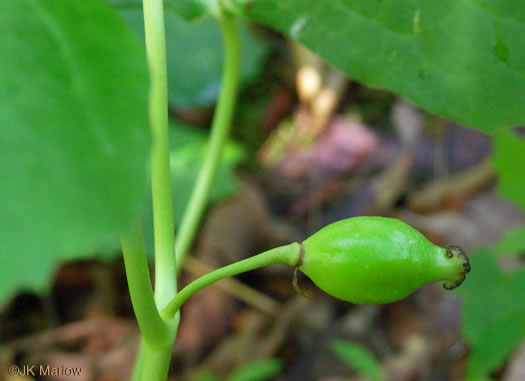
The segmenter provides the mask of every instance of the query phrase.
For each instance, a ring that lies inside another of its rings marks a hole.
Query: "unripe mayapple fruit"
[[[355,217],[333,223],[323,228],[303,242],[304,251],[299,269],[305,273],[320,289],[337,298],[354,303],[367,304],[379,304],[392,302],[403,298],[427,283],[444,280],[445,289],[453,289],[461,284],[470,270],[468,258],[459,247],[441,248],[431,243],[418,231],[397,219],[378,217]]]

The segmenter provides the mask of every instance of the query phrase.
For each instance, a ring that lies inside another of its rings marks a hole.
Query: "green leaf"
[[[365,377],[370,381],[381,381],[383,376],[381,365],[370,351],[364,347],[353,342],[340,340],[336,340],[332,342],[331,347],[332,351],[338,355],[350,368],[355,369],[356,372]]]
[[[170,154],[170,161],[173,189],[177,190],[174,199],[174,204],[175,226],[181,220],[199,171],[203,163],[207,149],[208,138],[208,134],[204,133],[193,128],[184,127],[179,125],[173,125],[170,132],[172,136],[173,148]],[[215,182],[212,188],[209,198],[210,201],[216,201],[230,195],[236,191],[237,186],[233,171],[244,155],[240,147],[231,141],[226,144]]]
[[[514,316],[488,328],[481,338],[478,344],[473,348],[468,365],[467,374],[468,378],[475,378],[487,374],[502,364],[513,350],[522,341],[525,336],[525,314]]]
[[[165,12],[166,26],[169,93],[169,99],[170,105],[180,108],[212,105],[219,93],[222,70],[223,50],[221,32],[217,22],[211,18],[202,20],[197,23],[189,23],[181,19],[174,12]],[[245,83],[255,77],[262,67],[263,62],[268,52],[266,45],[255,37],[247,24],[240,22],[241,44],[241,83]],[[133,28],[140,36],[144,36],[143,18],[141,9],[119,9],[120,12]]]
[[[494,143],[495,149],[493,156],[493,161],[499,176],[499,183],[498,190],[500,194],[512,201],[525,211],[525,138],[519,137],[509,129],[499,129],[495,135]]]
[[[525,252],[525,226],[520,226],[506,232],[502,239],[494,246],[489,250],[496,254],[506,254],[517,255],[521,254]]]
[[[94,0],[3,0],[0,4],[0,208],[0,299],[19,286],[40,287],[47,278],[50,270],[58,259],[89,254],[102,247],[119,247],[119,232],[127,229],[131,221],[139,216],[142,209],[146,175],[146,165],[150,142],[147,118],[147,70],[143,48],[121,20],[105,2]]]
[[[166,10],[176,13],[180,17],[188,21],[193,21],[206,16],[212,14],[217,6],[217,0],[164,0],[164,6]],[[139,8],[142,12],[142,0],[107,0],[109,3],[117,8]]]
[[[467,381],[497,381],[491,377],[484,375],[480,375],[478,376],[470,376],[465,378],[466,380]]]
[[[268,380],[273,377],[277,375],[282,369],[283,365],[281,360],[276,358],[270,358],[272,359],[267,359],[256,361],[251,362],[242,366],[236,370],[228,377],[227,381],[263,381]]]
[[[205,16],[211,13],[212,9],[216,6],[216,0],[165,0],[165,3],[168,8],[173,11],[186,20],[191,21]]]
[[[107,0],[111,5],[115,7],[128,8],[138,8],[142,9],[142,0]]]
[[[389,89],[402,94],[418,105],[432,112],[488,132],[497,127],[525,124],[525,8],[522,1],[480,0],[366,0],[232,0],[245,15],[273,27],[307,46],[353,78],[371,86]]]
[[[472,270],[468,279],[457,291],[464,301],[464,307],[462,317],[462,331],[471,344],[473,349],[471,360],[468,366],[469,374],[480,375],[497,368],[525,335],[525,268],[519,270],[507,275],[502,274],[493,256],[483,250],[471,255],[470,261]]]
[[[170,161],[173,195],[174,221],[176,226],[180,223],[201,167],[204,161],[208,142],[208,134],[196,129],[172,123],[170,130],[171,149],[170,154]],[[215,182],[212,187],[208,202],[213,202],[224,198],[234,193],[237,189],[237,183],[233,171],[243,157],[243,152],[239,145],[230,141],[226,144],[218,170]],[[153,220],[151,202],[147,202],[143,227],[148,253],[153,253]]]

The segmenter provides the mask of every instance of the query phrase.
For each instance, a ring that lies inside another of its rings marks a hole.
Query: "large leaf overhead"
[[[370,85],[399,92],[423,108],[470,126],[489,132],[498,127],[525,123],[525,1],[519,0],[314,0],[231,0],[245,14],[277,29],[304,44],[355,79]]]
[[[131,221],[139,216],[142,209],[146,165],[150,143],[147,116],[147,70],[143,47],[106,2],[99,0],[1,0],[0,5],[0,152],[0,296],[20,285],[40,286],[57,259],[91,253],[101,247],[117,247],[119,232],[127,229]]]

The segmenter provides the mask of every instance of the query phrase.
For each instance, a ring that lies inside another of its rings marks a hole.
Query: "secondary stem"
[[[155,304],[144,242],[140,226],[136,225],[132,232],[122,234],[121,239],[123,255],[130,294],[133,306],[138,323],[145,340],[152,346],[158,346],[165,345],[168,337],[169,330],[165,321],[161,319],[156,305]]]
[[[162,0],[144,0],[143,4],[147,57],[150,70],[150,92],[149,100],[150,122],[153,138],[153,144],[151,156],[151,172],[154,228],[155,260],[155,297],[159,311],[176,295],[176,271],[174,245],[174,227],[170,172],[169,157],[167,65],[163,4]]]
[[[217,169],[220,163],[224,145],[229,133],[237,92],[240,64],[240,44],[236,18],[223,12],[219,20],[223,37],[225,51],[221,90],[218,104],[215,111],[207,154],[191,196],[189,203],[186,209],[178,232],[176,241],[177,271],[181,269],[184,259],[191,245],[201,218],[212,186],[216,176]]]
[[[181,290],[169,304],[162,310],[161,315],[164,319],[169,319],[173,317],[184,303],[194,294],[203,288],[217,281],[272,264],[287,264],[295,267],[299,263],[301,246],[297,243],[293,243],[288,245],[282,246],[218,269],[211,272],[199,278],[191,283]]]

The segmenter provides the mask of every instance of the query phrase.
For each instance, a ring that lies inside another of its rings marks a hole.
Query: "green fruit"
[[[403,298],[427,283],[444,280],[445,289],[453,289],[461,284],[470,270],[468,258],[459,247],[441,248],[428,241],[419,231],[396,219],[377,217],[355,217],[333,223],[323,228],[303,242],[304,251],[300,268],[320,289],[337,298],[354,303],[367,304],[379,304],[392,302]]]

